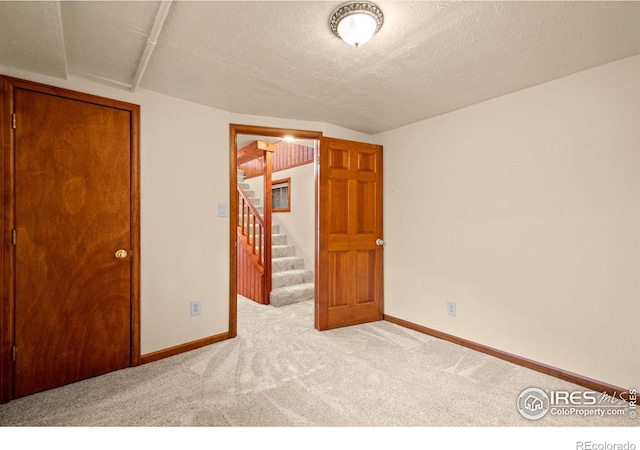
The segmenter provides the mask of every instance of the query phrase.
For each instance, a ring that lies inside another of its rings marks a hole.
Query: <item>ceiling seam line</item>
[[[167,1],[162,1],[160,5],[155,19],[144,51],[138,66],[136,74],[130,88],[130,92],[135,92],[139,86],[143,76],[146,70],[152,54],[154,50],[165,21],[168,15],[171,6],[174,0],[169,0]]]

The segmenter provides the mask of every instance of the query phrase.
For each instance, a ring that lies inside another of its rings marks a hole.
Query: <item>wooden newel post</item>
[[[264,296],[265,304],[269,304],[269,299],[272,287],[272,157],[275,150],[275,145],[269,142],[265,149],[264,154],[264,220],[265,224],[264,249]]]

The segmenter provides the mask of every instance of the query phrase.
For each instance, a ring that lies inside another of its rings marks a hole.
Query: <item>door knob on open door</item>
[[[126,258],[128,254],[126,250],[122,249],[119,249],[121,250],[116,251],[115,255],[116,259],[124,259]]]
[[[376,241],[376,245],[381,246],[385,245],[384,244],[384,240],[380,239],[377,239]]]

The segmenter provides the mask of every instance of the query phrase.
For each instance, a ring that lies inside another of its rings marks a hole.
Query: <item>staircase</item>
[[[280,229],[280,225],[272,224],[272,288],[270,296],[270,305],[277,307],[314,299],[314,292],[313,271],[305,269],[304,259],[296,255],[294,246],[288,244],[288,237]],[[255,192],[251,190],[249,184],[244,181],[244,174],[242,170],[238,170],[238,186],[242,189],[258,212],[263,215],[263,209],[260,198],[255,197]]]

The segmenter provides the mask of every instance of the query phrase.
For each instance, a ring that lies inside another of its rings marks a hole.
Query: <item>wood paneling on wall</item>
[[[237,268],[238,272],[237,279],[237,293],[256,302],[264,304],[268,304],[269,294],[265,295],[265,276],[263,267],[261,265],[258,267],[255,262],[256,256],[251,253],[250,246],[244,237],[237,236],[237,259],[238,263]]]
[[[281,141],[275,144],[275,151],[273,155],[273,172],[279,171],[305,164],[312,163],[314,158],[314,148],[306,146],[283,141]],[[264,162],[263,158],[259,158],[238,166],[239,169],[244,171],[245,178],[250,178],[262,175]]]

